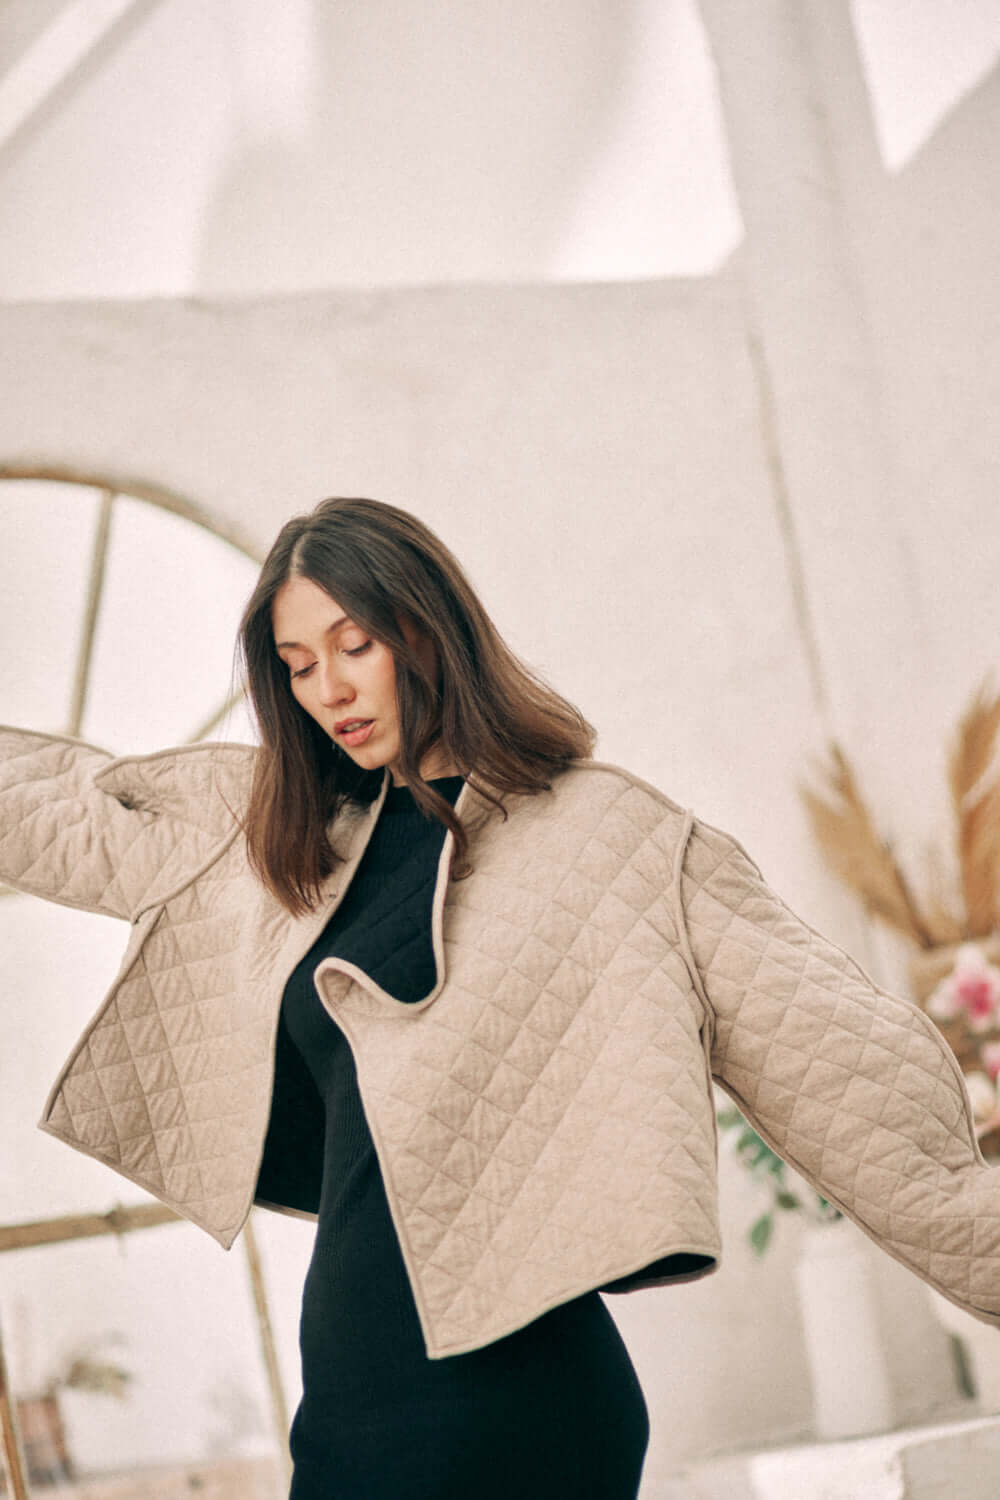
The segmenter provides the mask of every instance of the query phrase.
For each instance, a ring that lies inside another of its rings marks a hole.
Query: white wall
[[[452,0],[285,0],[280,7],[254,0],[8,0],[0,9],[0,293],[5,299],[246,293],[504,278],[617,279],[712,272],[739,242],[741,231],[711,60],[696,0],[569,0],[556,7],[515,0],[500,9]],[[852,0],[882,158],[893,172],[905,166],[966,91],[979,84],[1000,51],[1000,13],[990,0]],[[92,39],[78,67],[67,67],[71,43]]]
[[[137,0],[120,23],[94,42],[100,68],[81,67],[25,117],[0,145],[0,187],[6,228],[0,244],[0,292],[5,298],[243,293],[469,280],[642,276],[699,272],[716,267],[739,239],[739,217],[728,176],[711,68],[694,0],[576,0],[557,6],[510,0],[502,8],[453,0],[287,0],[278,8],[263,0]],[[6,83],[13,118],[30,91],[15,70]],[[15,34],[8,49],[23,71],[32,50]],[[33,56],[59,76],[40,35]],[[9,0],[15,16],[34,0]]]

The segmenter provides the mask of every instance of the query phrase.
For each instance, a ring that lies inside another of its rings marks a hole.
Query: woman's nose
[[[339,662],[335,660],[327,664],[320,664],[319,669],[320,678],[319,683],[320,697],[324,706],[330,707],[351,701],[354,695],[354,690],[342,671]]]

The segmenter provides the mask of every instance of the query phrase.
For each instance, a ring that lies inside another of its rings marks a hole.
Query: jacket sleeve
[[[68,738],[0,726],[0,882],[62,904],[131,920],[188,879],[222,843],[220,818],[185,816],[148,793],[149,773],[133,795],[129,790],[131,762],[116,760],[106,752]],[[158,758],[147,757],[154,770]],[[202,754],[203,770],[211,768]]]
[[[695,982],[709,1011],[712,1074],[773,1149],[885,1250],[979,1320],[1000,1325],[1000,1172],[987,1167],[977,1145],[967,1093],[956,1059],[935,1027],[915,1004],[882,991],[848,955],[789,911],[736,840],[705,823],[694,822],[679,867],[679,897]]]

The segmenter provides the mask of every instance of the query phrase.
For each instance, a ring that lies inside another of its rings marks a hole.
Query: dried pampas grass
[[[978,691],[960,724],[949,766],[950,784],[957,825],[962,890],[968,921],[968,937],[982,937],[1000,924],[998,873],[1000,869],[1000,780],[995,763],[997,735],[1000,730],[1000,695],[990,695],[985,683]]]
[[[983,684],[960,722],[949,764],[950,789],[955,812],[961,888],[964,910],[961,917],[951,910],[940,889],[934,890],[926,911],[920,908],[888,842],[879,835],[848,759],[837,743],[830,746],[831,764],[821,772],[825,795],[804,786],[801,790],[816,837],[832,869],[863,901],[867,910],[923,948],[986,936],[1000,926],[1000,770],[996,763],[997,740],[1000,733],[1000,696]]]
[[[861,795],[855,775],[842,749],[834,742],[830,747],[831,765],[824,773],[827,786],[835,801],[827,801],[808,788],[801,788],[817,839],[834,872],[861,897],[868,911],[925,948],[933,945],[934,939],[927,922],[920,912],[889,844],[879,836],[870,813]]]

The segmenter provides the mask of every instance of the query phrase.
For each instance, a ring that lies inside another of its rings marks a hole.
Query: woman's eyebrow
[[[352,623],[349,617],[344,615],[329,625],[324,632],[325,635],[330,635],[346,624]],[[293,641],[275,642],[275,650],[288,649],[307,649],[297,642]]]

